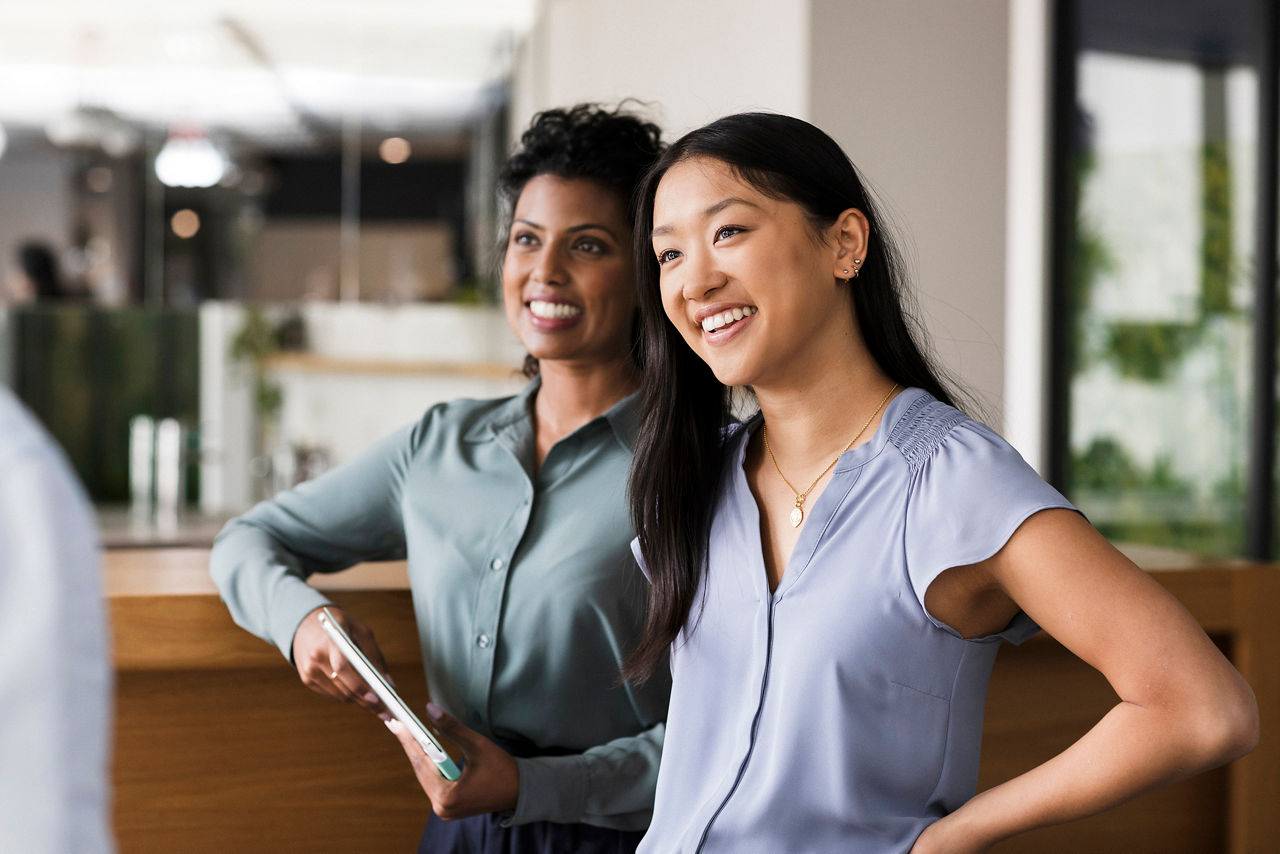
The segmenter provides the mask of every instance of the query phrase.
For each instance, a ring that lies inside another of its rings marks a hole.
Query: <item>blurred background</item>
[[[322,709],[283,672],[277,652],[235,628],[207,578],[207,548],[225,520],[260,499],[345,461],[440,400],[517,391],[522,353],[498,305],[496,170],[535,112],[549,107],[632,98],[671,138],[731,111],[770,110],[804,117],[835,136],[879,194],[904,246],[919,317],[942,362],[976,399],[982,416],[1191,611],[1254,686],[1268,734],[1280,709],[1280,577],[1273,571],[1277,550],[1276,161],[1280,140],[1280,12],[1271,0],[593,0],[48,0],[0,3],[0,374],[65,448],[98,508],[116,668],[114,820],[122,851],[399,850],[421,832],[422,801],[393,742],[350,725],[345,709]],[[1280,829],[1277,747],[1267,735],[1253,756],[1102,816],[1007,843],[1000,851],[1275,851]],[[981,789],[1062,750],[1115,702],[1114,691],[1090,668],[1047,639],[1000,653],[987,706]],[[367,567],[334,579],[345,606],[373,619],[404,685],[422,677],[404,564]]]
[[[258,499],[344,460],[442,398],[504,394],[519,388],[520,351],[497,307],[495,170],[538,108],[633,97],[672,137],[727,112],[757,108],[800,115],[834,134],[886,200],[906,242],[921,315],[945,364],[977,394],[988,419],[1111,538],[1229,556],[1275,557],[1276,14],[1266,0],[1165,0],[1157,13],[1139,0],[906,0],[701,0],[467,0],[115,2],[52,0],[0,7],[0,373],[64,445],[99,507],[108,545],[206,544],[223,520]]]

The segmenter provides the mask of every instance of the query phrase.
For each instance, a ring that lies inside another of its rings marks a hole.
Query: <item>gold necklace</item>
[[[841,455],[851,449],[900,385],[895,383],[858,432],[849,443],[809,486],[804,492],[797,491],[781,471],[767,439],[767,424],[762,429],[763,440],[768,453],[778,474],[795,495],[795,505],[791,512],[789,517],[792,527],[799,527],[804,517],[803,506],[809,493],[836,463]]]

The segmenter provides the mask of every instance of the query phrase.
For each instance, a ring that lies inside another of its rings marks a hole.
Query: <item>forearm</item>
[[[1245,727],[1232,723],[1230,715],[1190,714],[1186,709],[1142,706],[1122,701],[1067,750],[1028,772],[976,796],[933,829],[949,842],[936,850],[980,851],[1000,840],[1039,827],[1070,821],[1103,811],[1143,793],[1177,781],[1241,755],[1251,747]]]
[[[302,619],[314,609],[328,603],[326,597],[305,582],[306,574],[299,561],[263,530],[236,519],[219,536],[210,554],[210,573],[236,624],[278,647],[286,658],[290,660],[293,635]]]
[[[304,616],[327,601],[304,582],[312,573],[337,571],[364,560],[395,559],[405,556],[403,521],[399,504],[400,486],[411,452],[411,427],[392,434],[355,459],[257,505],[227,525],[215,542],[211,556],[211,575],[238,625],[276,644],[288,659],[293,633]]]
[[[1181,604],[1105,540],[1078,515],[1054,512],[1042,513],[1026,521],[998,554],[981,565],[979,570],[1061,644],[1104,676],[1122,701],[1071,747],[1037,768],[979,795],[924,831],[916,851],[976,852],[1017,833],[1094,814],[1146,792],[1231,760],[1251,750],[1258,737],[1257,707],[1251,689]]]

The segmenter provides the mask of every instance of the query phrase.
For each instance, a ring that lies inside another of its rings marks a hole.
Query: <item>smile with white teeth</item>
[[[547,319],[565,319],[578,316],[583,313],[583,308],[563,303],[558,303],[539,300],[531,300],[528,305],[530,312],[537,317]]]
[[[746,306],[737,308],[704,318],[701,325],[705,332],[715,332],[746,317],[757,313],[758,309],[751,306]]]

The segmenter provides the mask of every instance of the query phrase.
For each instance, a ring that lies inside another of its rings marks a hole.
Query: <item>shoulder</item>
[[[1051,507],[1075,508],[1061,493],[1045,481],[1008,441],[987,425],[921,391],[918,395],[896,420],[888,441],[909,469],[908,494],[908,514],[931,519],[934,525],[950,520],[944,527],[979,530],[988,525],[1023,519],[1032,512]]]
[[[81,492],[79,482],[62,450],[46,432],[37,420],[8,389],[0,387],[0,449],[0,477],[7,492],[15,493],[19,482],[26,484],[23,489],[45,492]]]
[[[989,426],[972,418],[954,407],[939,401],[922,389],[910,389],[912,397],[895,421],[888,435],[887,444],[893,447],[915,474],[936,468],[968,467],[1011,466],[1030,469],[1015,448]]]
[[[505,397],[484,399],[460,398],[438,403],[428,408],[419,419],[408,427],[410,443],[415,447],[438,441],[463,441],[472,442],[487,441],[504,428],[529,417],[528,401],[529,393],[528,388],[521,393]]]
[[[34,417],[9,390],[0,387],[0,475],[0,506],[7,508],[8,516],[0,512],[0,522],[8,523],[7,530],[14,531],[27,527],[40,530],[45,526],[53,526],[77,536],[94,528],[88,500],[69,462],[62,451]]]

